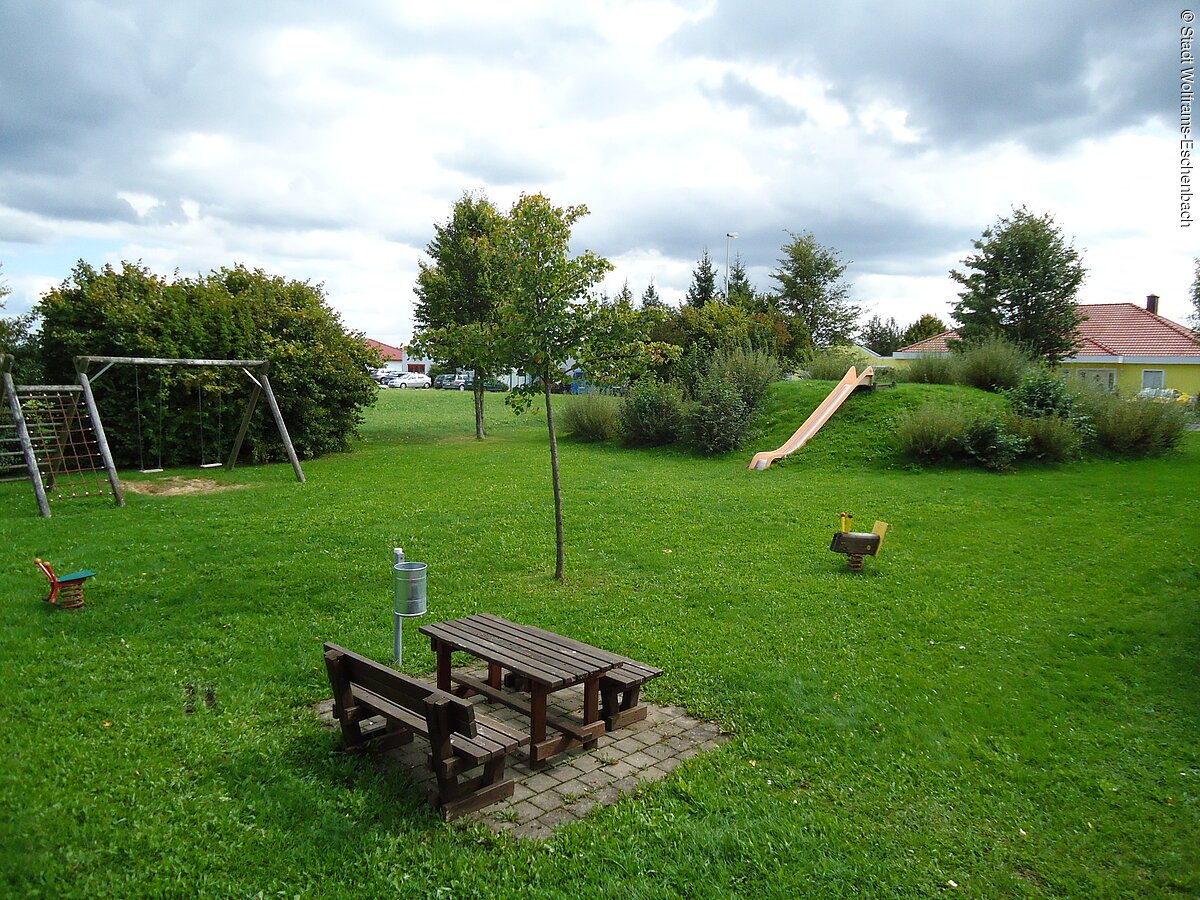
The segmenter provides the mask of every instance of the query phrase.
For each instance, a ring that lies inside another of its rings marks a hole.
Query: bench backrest
[[[327,656],[331,651],[337,655],[342,675],[351,683],[365,688],[421,717],[426,717],[428,701],[433,701],[446,712],[448,729],[469,737],[477,736],[474,706],[467,701],[416,680],[333,643],[326,642],[323,648]]]

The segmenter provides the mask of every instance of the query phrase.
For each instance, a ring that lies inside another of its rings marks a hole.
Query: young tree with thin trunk
[[[500,370],[496,338],[496,312],[499,300],[496,271],[496,236],[504,217],[486,197],[464,194],[455,204],[449,222],[435,226],[435,235],[426,250],[432,262],[421,262],[415,292],[419,298],[414,315],[418,329],[413,342],[415,348],[441,362],[473,371],[476,439],[485,438],[483,394],[485,379]]]
[[[589,211],[585,206],[555,207],[544,194],[522,195],[504,221],[498,241],[497,269],[503,286],[498,312],[500,345],[507,365],[537,376],[538,381],[510,393],[510,401],[518,409],[529,404],[538,389],[543,395],[546,409],[555,515],[556,553],[555,579],[562,581],[566,577],[561,485],[557,439],[551,389],[569,360],[579,357],[589,329],[589,316],[579,305],[612,266],[607,260],[589,251],[572,258],[569,246],[572,226]]]

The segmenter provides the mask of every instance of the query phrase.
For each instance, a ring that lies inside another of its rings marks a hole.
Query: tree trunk
[[[485,438],[483,406],[483,400],[484,386],[480,371],[476,370],[474,374],[473,390],[474,398],[476,426],[476,438],[480,440]]]
[[[556,560],[555,579],[561,582],[565,580],[565,561],[562,504],[558,452],[555,425],[552,406],[549,373],[548,368],[543,371],[543,386],[546,404],[546,415],[549,438],[555,513],[556,541]]]

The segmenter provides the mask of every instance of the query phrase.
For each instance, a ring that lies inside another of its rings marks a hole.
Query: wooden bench
[[[647,707],[640,702],[640,687],[649,681],[663,674],[663,670],[627,658],[623,663],[603,675],[600,681],[601,715],[609,732],[624,726],[646,719]]]
[[[402,674],[332,643],[325,643],[324,654],[334,700],[334,716],[339,720],[347,749],[362,747],[365,741],[379,739],[386,749],[410,742],[414,733],[424,736],[431,745],[430,763],[438,784],[431,801],[448,820],[513,796],[514,782],[505,777],[506,756],[526,740],[500,722],[476,712],[472,703]],[[364,736],[360,722],[378,716],[386,718],[386,728]],[[483,773],[469,778],[462,776],[482,765]]]

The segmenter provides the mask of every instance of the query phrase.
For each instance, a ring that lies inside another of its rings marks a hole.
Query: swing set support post
[[[260,378],[263,393],[274,418],[297,480],[303,484],[306,480],[271,386],[268,374],[270,366],[269,360],[264,366]]]
[[[262,389],[258,379],[247,369],[243,368],[243,372],[250,378],[254,385],[246,409],[226,463],[226,468],[231,470],[235,467],[244,439],[246,435]]]
[[[82,369],[77,366],[77,377],[79,384],[82,388],[90,421],[92,425],[101,457],[104,463],[116,506],[122,508],[125,504],[123,490],[116,472],[115,466],[106,437],[104,429],[99,416],[85,365]]]
[[[10,354],[4,354],[0,359],[0,372],[2,372],[3,392],[8,400],[10,412],[15,425],[24,460],[32,482],[41,516],[48,519],[51,515],[48,499],[41,479],[35,454],[11,373],[14,357]]]

